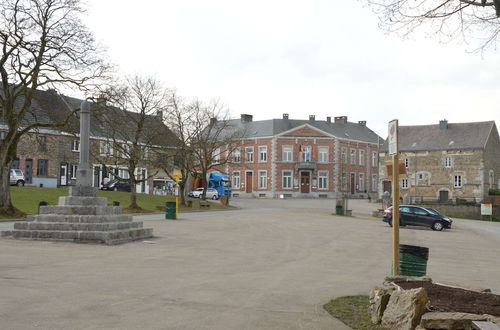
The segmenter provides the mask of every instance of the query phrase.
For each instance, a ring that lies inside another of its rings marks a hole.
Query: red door
[[[251,172],[246,172],[246,191],[247,193],[251,193],[253,189],[253,173]]]
[[[301,172],[301,193],[309,193],[310,191],[310,172]]]

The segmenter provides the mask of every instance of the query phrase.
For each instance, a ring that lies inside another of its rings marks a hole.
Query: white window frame
[[[258,173],[258,185],[259,189],[267,189],[267,170],[259,170]]]
[[[245,147],[245,163],[253,163],[254,161],[254,147]],[[249,157],[250,156],[252,157]]]
[[[318,171],[318,189],[321,190],[327,190],[328,188],[329,171],[325,170],[323,171]]]
[[[375,151],[373,151],[372,154],[372,167],[377,167],[378,165],[378,153]]]
[[[360,172],[359,174],[358,183],[358,190],[364,192],[365,188],[365,173]]]
[[[213,164],[219,164],[220,162],[221,156],[220,158],[221,152],[220,148],[217,148],[212,151],[212,158]]]
[[[463,186],[463,179],[462,175],[457,174],[455,175],[454,176],[454,188],[462,188]]]
[[[260,146],[258,147],[259,151],[259,162],[262,163],[267,162],[267,146]]]
[[[76,177],[78,169],[78,164],[70,164],[70,169],[69,169],[71,174],[70,179],[76,179]]]
[[[351,147],[350,152],[350,164],[352,165],[356,165],[356,149],[352,149]]]
[[[447,168],[452,168],[453,162],[451,157],[445,157],[444,162],[444,167]]]
[[[130,159],[130,155],[131,151],[130,145],[126,143],[123,143],[121,147],[122,148],[121,153],[121,157],[126,159]]]
[[[365,150],[361,149],[359,151],[359,165],[364,166],[365,164]]]
[[[409,183],[407,178],[403,178],[405,179],[401,179],[401,189],[409,189],[408,183]]]
[[[240,171],[233,171],[232,176],[232,188],[236,189],[240,189],[241,185],[241,176]]]
[[[112,156],[114,151],[113,148],[112,142],[110,141],[100,141],[100,155],[103,156]]]
[[[282,146],[282,158],[284,162],[293,162],[293,146],[286,145],[288,146]]]
[[[238,147],[233,150],[233,162],[236,163],[240,163],[241,161],[241,149]]]
[[[291,170],[283,170],[282,173],[282,188],[285,189],[293,189],[293,171]],[[291,175],[286,175],[284,174],[288,173]]]
[[[347,148],[343,147],[341,150],[341,163],[343,164],[347,164]]]
[[[329,153],[329,147],[327,146],[319,146],[318,149],[318,163],[328,163]]]
[[[72,152],[80,152],[80,141],[78,140],[72,140],[71,147]]]

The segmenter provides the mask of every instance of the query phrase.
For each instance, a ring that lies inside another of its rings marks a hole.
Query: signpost
[[[388,147],[389,155],[392,155],[392,204],[393,208],[392,212],[393,242],[393,263],[392,261],[393,269],[393,275],[399,275],[400,262],[399,253],[399,177],[399,158],[398,151],[399,153],[398,138],[398,120],[396,119],[389,122],[388,129],[389,132],[388,137]]]
[[[175,180],[174,194],[176,199],[176,219],[178,218],[179,202],[179,180],[181,179],[182,175],[182,174],[181,170],[177,169],[175,169],[174,168],[172,177],[173,176]]]
[[[492,204],[490,203],[482,203],[481,206],[481,216],[487,215],[485,216],[490,216],[490,221],[492,221],[492,213],[493,215]]]

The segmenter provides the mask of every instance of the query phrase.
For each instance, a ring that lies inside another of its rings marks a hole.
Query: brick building
[[[24,135],[18,144],[17,156],[10,167],[24,170],[27,185],[50,187],[62,187],[75,184],[80,149],[79,142],[79,120],[75,115],[64,128],[38,129]],[[112,114],[117,117],[116,108],[108,107],[91,103],[91,144],[90,153],[93,170],[93,183],[94,187],[100,187],[105,176],[117,175],[125,179],[128,175],[125,155],[122,162],[113,147],[114,141],[110,138],[106,126],[99,116]],[[71,110],[79,108],[81,100],[60,95],[53,91],[36,91],[34,97],[31,110],[25,124],[36,119],[46,122],[56,122],[69,115]],[[152,191],[155,179],[162,181],[167,180],[166,175],[156,168],[152,168],[152,162],[148,157],[155,157],[154,152],[149,152],[149,156],[145,153],[136,174],[147,177],[151,174],[156,173],[151,179],[137,185],[136,191],[142,193],[148,193]],[[156,148],[167,149],[175,137],[161,121],[155,117],[148,121],[151,126],[151,131],[158,135]],[[4,137],[7,126],[0,121],[0,140]],[[127,122],[123,122],[124,130],[128,129]],[[128,141],[121,141],[123,145]]]
[[[497,189],[500,185],[500,141],[498,131],[494,121],[463,123],[450,123],[443,120],[437,125],[407,126],[399,126],[399,144],[400,154],[399,159],[403,162],[406,169],[406,174],[400,177],[400,193],[406,202],[428,200],[445,202],[451,199],[461,199],[481,201],[490,189]],[[381,162],[380,171],[380,177],[381,183],[379,193],[380,197],[384,191],[391,191],[391,183],[388,178],[384,164],[391,159],[387,154],[387,142],[381,147],[380,158]]]
[[[288,114],[284,114],[282,119],[253,121],[251,115],[241,115],[241,119],[230,120],[230,126],[244,131],[244,138],[232,154],[229,162],[220,170],[230,175],[232,182],[232,192],[234,196],[275,197],[317,197],[332,198],[343,192],[355,196],[372,194],[375,196],[378,190],[378,156],[379,144],[384,141],[374,132],[367,127],[365,120],[357,123],[348,122],[346,116],[335,117],[333,122],[329,116],[324,120],[316,120],[314,116],[310,116],[309,120],[297,120],[289,119]]]

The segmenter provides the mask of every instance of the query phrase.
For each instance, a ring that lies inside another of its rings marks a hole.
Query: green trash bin
[[[426,247],[415,246],[409,245],[400,245],[400,275],[409,276],[425,276],[428,258],[429,249]]]
[[[166,202],[165,211],[165,219],[176,219],[176,202]]]
[[[344,215],[343,208],[343,206],[341,205],[337,205],[336,208],[336,215]]]

